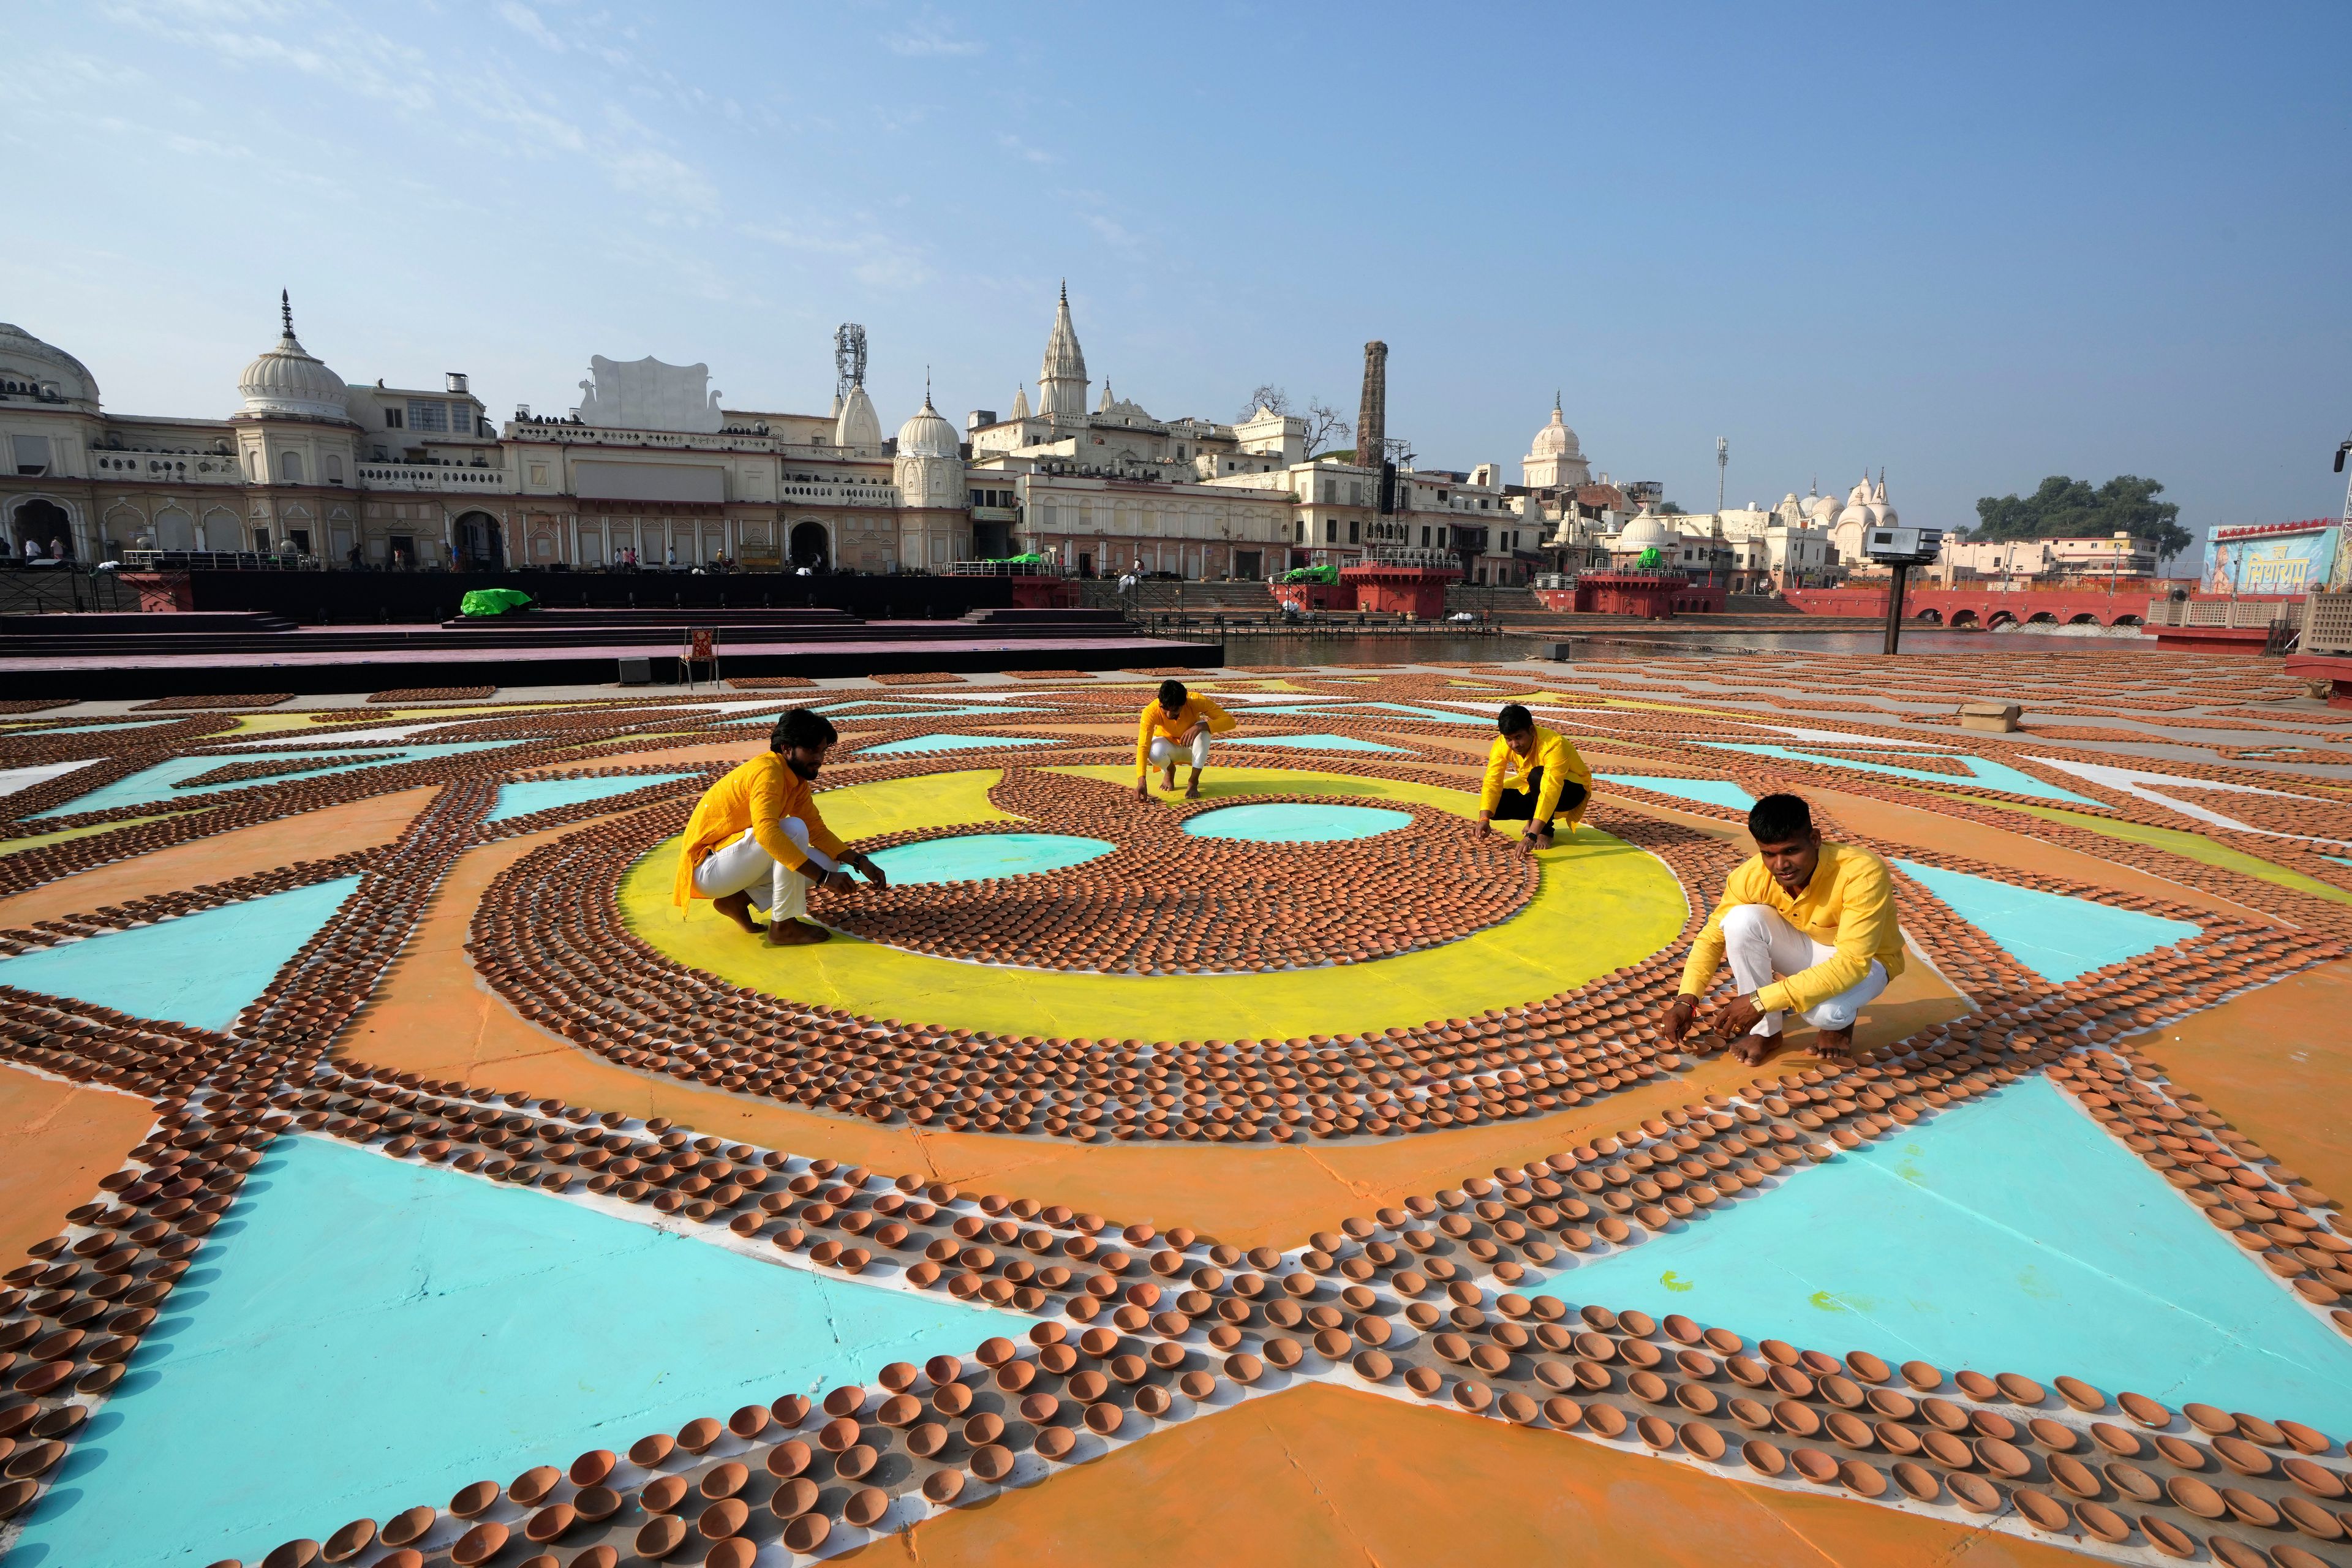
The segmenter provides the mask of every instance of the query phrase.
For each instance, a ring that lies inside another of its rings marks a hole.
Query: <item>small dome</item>
[[[928,392],[921,409],[900,427],[897,442],[897,456],[903,457],[957,458],[960,455],[959,440],[953,426],[936,412]]]
[[[1680,535],[1664,520],[1646,509],[1623,527],[1613,542],[1612,549],[1620,552],[1637,552],[1651,548],[1668,549],[1679,546]]]
[[[834,443],[836,447],[871,450],[880,447],[882,438],[877,414],[862,384],[854,384],[846,400],[841,400],[836,414]]]
[[[1557,458],[1581,460],[1582,457],[1577,434],[1565,425],[1559,403],[1557,398],[1549,424],[1538,432],[1531,442],[1528,457],[1536,458]]]
[[[0,384],[16,383],[36,396],[48,395],[66,402],[87,404],[95,412],[100,392],[90,373],[76,358],[13,325],[0,321]]]
[[[350,422],[346,383],[299,344],[291,324],[290,304],[281,293],[283,329],[278,344],[252,360],[240,377],[238,384],[245,415],[297,416]]]
[[[1834,498],[1828,496],[1814,496],[1804,504],[1803,511],[1811,521],[1824,524],[1834,522],[1839,508]]]

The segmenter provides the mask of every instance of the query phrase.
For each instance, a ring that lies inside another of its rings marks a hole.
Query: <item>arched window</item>
[[[331,454],[324,458],[325,479],[330,485],[341,485],[344,481],[343,466],[340,455]]]
[[[281,453],[279,468],[281,482],[291,484],[304,484],[304,474],[301,458],[299,452],[288,450]]]

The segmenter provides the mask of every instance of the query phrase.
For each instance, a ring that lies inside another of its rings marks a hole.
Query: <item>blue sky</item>
[[[349,379],[415,384],[465,369],[495,413],[570,406],[590,354],[708,362],[730,407],[823,408],[836,322],[866,323],[886,426],[919,403],[927,364],[951,419],[1034,382],[1057,279],[1066,275],[1090,370],[1157,414],[1229,417],[1260,381],[1353,409],[1363,341],[1391,344],[1390,426],[1436,467],[1518,458],[1558,389],[1597,469],[1663,481],[1686,509],[1714,504],[1714,437],[1731,440],[1730,500],[1843,488],[1880,465],[1906,521],[1965,525],[1979,495],[2031,489],[2045,473],[2155,475],[2194,526],[2335,514],[2344,499],[2327,457],[2352,422],[2352,337],[2345,309],[2352,6],[2268,5],[1279,7],[615,5],[551,1],[360,6],[317,0],[17,1],[0,9],[0,54],[15,61],[0,152],[11,242],[0,247],[0,314],[84,358],[120,412],[226,413],[238,367],[273,337],[277,289],[290,287],[304,342]]]

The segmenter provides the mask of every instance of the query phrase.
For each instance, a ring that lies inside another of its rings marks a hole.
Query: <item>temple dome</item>
[[[253,359],[240,376],[238,385],[246,416],[295,416],[350,423],[347,384],[326,365],[301,347],[291,325],[290,304],[281,293],[283,331],[278,344]]]
[[[900,427],[897,442],[897,455],[902,458],[913,457],[954,458],[960,457],[960,444],[954,427],[936,411],[928,392],[921,409]]]
[[[862,384],[854,384],[846,399],[841,400],[836,415],[834,443],[836,447],[871,451],[880,447],[882,438],[878,416]]]
[[[1529,456],[1533,458],[1557,457],[1580,460],[1582,457],[1578,437],[1572,429],[1565,425],[1561,408],[1557,398],[1549,422],[1537,433],[1530,445]]]
[[[1620,552],[1636,552],[1652,548],[1665,550],[1679,547],[1680,536],[1666,521],[1652,511],[1645,510],[1626,524],[1616,538],[1612,548]]]
[[[12,324],[0,322],[0,383],[16,383],[30,389],[32,396],[51,395],[64,402],[86,405],[90,411],[96,411],[100,393],[92,374],[73,356]]]

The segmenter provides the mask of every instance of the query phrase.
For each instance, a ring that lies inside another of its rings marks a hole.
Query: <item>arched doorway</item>
[[[796,569],[803,565],[819,574],[829,569],[829,538],[824,525],[815,521],[804,521],[794,526],[789,536],[789,551],[792,565]]]
[[[53,542],[62,541],[68,558],[73,551],[69,518],[64,509],[47,499],[34,498],[20,503],[14,511],[9,542],[15,553],[21,559],[26,542],[32,542],[42,556],[51,555]]]
[[[456,521],[453,531],[457,552],[472,570],[502,571],[506,565],[499,527],[496,519],[482,511],[470,511],[461,515]]]

